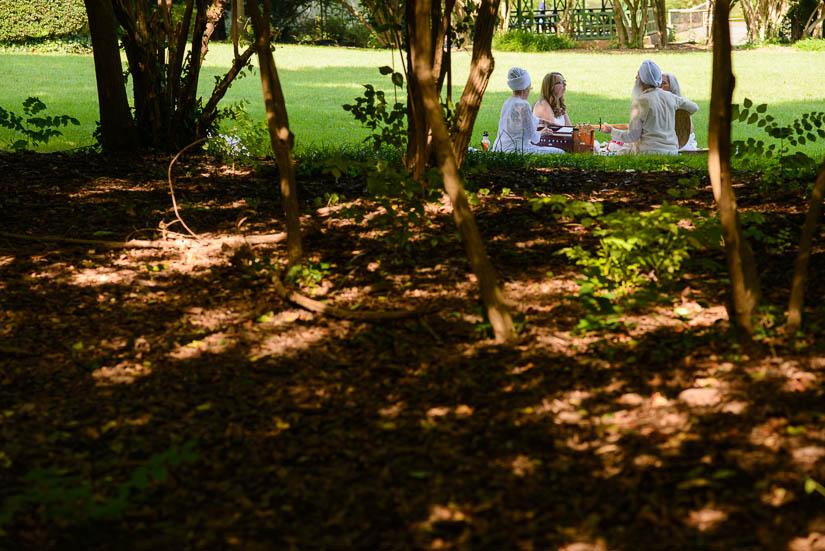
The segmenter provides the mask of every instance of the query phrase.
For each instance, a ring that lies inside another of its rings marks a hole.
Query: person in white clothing
[[[631,107],[630,118],[627,130],[617,129],[608,124],[603,125],[602,130],[611,135],[612,139],[626,143],[636,142],[636,152],[644,154],[678,154],[679,147],[675,129],[675,114],[677,109],[685,109],[690,115],[698,111],[698,105],[691,101],[661,89],[662,73],[658,66],[650,60],[646,60],[641,65],[637,75],[637,82]]]
[[[531,82],[530,77],[526,70],[514,66],[508,72],[508,87],[513,91],[513,95],[506,100],[502,106],[496,139],[491,149],[493,151],[531,154],[564,153],[561,149],[539,145],[542,134],[552,134],[548,121],[542,121],[534,115],[527,100],[531,89]],[[541,132],[536,129],[543,127]]]
[[[560,126],[572,126],[565,101],[566,82],[562,74],[557,72],[552,72],[545,75],[542,82],[540,98],[536,102],[533,107],[533,113],[539,118],[549,121],[551,125]]]
[[[678,96],[682,96],[678,81],[674,74],[663,73],[661,86],[662,90],[668,91]],[[690,134],[687,141],[684,146],[680,147],[679,151],[694,151],[698,149],[698,144],[695,136],[692,118],[691,117]]]

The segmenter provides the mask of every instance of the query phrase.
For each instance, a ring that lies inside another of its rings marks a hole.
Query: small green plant
[[[617,328],[623,325],[622,315],[627,308],[649,302],[655,298],[641,292],[650,284],[665,284],[676,278],[694,250],[718,247],[720,236],[719,223],[701,213],[694,213],[685,207],[666,203],[651,212],[633,213],[621,210],[604,215],[602,204],[569,200],[560,194],[531,200],[534,209],[549,208],[556,219],[576,220],[598,239],[598,247],[592,251],[579,246],[565,248],[556,253],[565,255],[583,269],[583,277],[578,280],[579,290],[574,299],[586,311],[576,328],[577,332]]]
[[[380,159],[374,159],[363,161],[348,160],[338,156],[333,156],[325,162],[324,172],[332,174],[337,178],[343,175],[362,175],[366,181],[368,199],[378,207],[374,216],[367,217],[369,206],[360,204],[342,207],[335,215],[360,223],[366,220],[369,227],[378,230],[390,249],[397,253],[408,252],[416,240],[427,242],[438,241],[444,237],[439,233],[428,232],[427,228],[431,223],[426,216],[426,205],[440,199],[443,187],[440,172],[434,168],[426,171],[417,181],[402,163]]]
[[[343,109],[352,113],[353,117],[365,127],[373,131],[364,141],[372,143],[372,147],[376,151],[385,146],[401,149],[405,147],[407,142],[406,121],[406,108],[404,104],[396,100],[392,105],[388,102],[385,92],[381,90],[377,90],[370,84],[364,84],[365,91],[363,96],[355,98],[355,104],[343,104]],[[400,88],[403,92],[404,79],[402,74],[394,71],[390,66],[381,66],[378,71],[383,75],[389,75],[397,95]]]
[[[819,162],[801,151],[793,151],[794,147],[815,141],[819,138],[825,138],[825,112],[807,112],[787,125],[780,125],[773,116],[767,113],[768,105],[762,104],[754,106],[752,100],[745,98],[741,107],[737,104],[732,105],[732,120],[749,125],[756,125],[775,141],[771,143],[751,137],[746,140],[736,140],[730,145],[737,154],[753,158],[775,160],[777,164],[765,170],[763,180],[769,184],[788,180],[790,176],[797,176],[814,172]]]
[[[237,103],[223,109],[220,114],[218,127],[227,130],[215,132],[207,142],[206,149],[208,154],[216,156],[225,162],[231,162],[233,170],[237,161],[248,162],[253,159],[264,157],[271,152],[271,144],[268,129],[264,121],[255,121],[246,110],[247,100],[242,100]]]
[[[48,143],[51,138],[61,136],[62,132],[58,128],[67,126],[71,124],[79,126],[80,122],[75,118],[68,115],[47,116],[40,114],[48,108],[38,97],[29,97],[23,103],[23,115],[19,115],[0,107],[0,126],[22,134],[22,138],[9,141],[8,148],[13,151],[22,151]]]
[[[330,271],[330,264],[323,262],[318,263],[310,261],[307,261],[302,264],[291,267],[287,273],[285,278],[287,282],[294,285],[296,284],[303,288],[312,289],[318,286],[325,277],[329,275]]]
[[[788,252],[794,248],[796,236],[794,231],[789,226],[777,228],[775,223],[769,223],[767,217],[764,213],[756,211],[745,211],[740,213],[743,235],[750,240],[764,244],[770,253],[777,254]]]
[[[37,509],[43,511],[46,518],[65,523],[73,523],[100,520],[111,520],[120,518],[127,509],[138,501],[145,499],[152,488],[165,482],[168,477],[170,468],[197,461],[200,455],[195,451],[196,441],[188,441],[180,445],[174,444],[164,451],[151,456],[146,463],[134,469],[128,480],[118,485],[105,494],[81,476],[71,474],[68,469],[57,467],[35,468],[22,477],[25,488],[23,492],[9,497],[0,508],[0,536],[3,526],[11,521],[17,513],[27,509]]]

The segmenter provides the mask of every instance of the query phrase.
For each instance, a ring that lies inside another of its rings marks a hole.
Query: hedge
[[[74,34],[84,29],[87,24],[85,5],[83,0],[0,0],[0,43],[7,43],[24,41],[33,38],[41,38],[65,36]]]

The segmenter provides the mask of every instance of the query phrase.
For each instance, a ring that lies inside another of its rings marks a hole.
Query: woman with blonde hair
[[[541,95],[533,107],[533,113],[540,119],[548,120],[552,125],[559,126],[572,126],[568,113],[564,97],[566,90],[566,82],[562,74],[557,72],[547,73],[542,82],[541,91]]]
[[[503,104],[496,138],[491,149],[492,151],[511,152],[526,154],[560,154],[565,152],[557,147],[539,145],[543,135],[552,135],[552,131],[547,125],[547,121],[541,121],[532,113],[530,104],[527,100],[532,89],[530,75],[525,69],[514,67],[507,72],[507,85],[514,92]],[[537,130],[541,125],[542,131]]]

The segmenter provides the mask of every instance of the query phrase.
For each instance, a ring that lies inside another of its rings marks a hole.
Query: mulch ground
[[[364,182],[315,176],[299,181],[305,254],[320,280],[302,291],[329,304],[355,311],[416,309],[418,316],[369,324],[314,314],[279,298],[268,265],[285,261],[285,243],[247,246],[219,242],[220,237],[273,234],[285,231],[274,169],[267,165],[236,171],[196,156],[175,165],[175,196],[182,218],[201,240],[187,239],[172,209],[165,156],[125,162],[59,154],[0,155],[0,232],[93,240],[168,239],[166,248],[106,248],[100,244],[0,238],[0,548],[20,550],[109,549],[257,549],[712,550],[825,550],[825,497],[815,490],[825,479],[823,308],[825,261],[821,239],[812,260],[805,337],[788,346],[770,330],[752,351],[741,349],[728,326],[724,274],[689,273],[661,300],[625,313],[629,325],[586,335],[573,331],[584,312],[575,300],[577,267],[555,251],[571,244],[592,242],[581,227],[532,209],[527,194],[562,193],[577,199],[604,202],[606,209],[648,209],[663,202],[685,173],[591,172],[561,169],[493,170],[470,177],[473,187],[491,189],[474,208],[485,242],[521,329],[517,343],[501,346],[489,339],[470,271],[447,204],[431,210],[430,234],[443,237],[399,256],[368,226],[336,216],[342,207],[362,200]],[[806,206],[802,194],[757,194],[759,175],[741,173],[735,180],[739,207],[764,212],[770,228],[799,230]],[[766,303],[785,308],[794,255],[755,244]],[[713,210],[709,186],[683,204]],[[326,192],[340,196],[340,203],[318,204]]]

